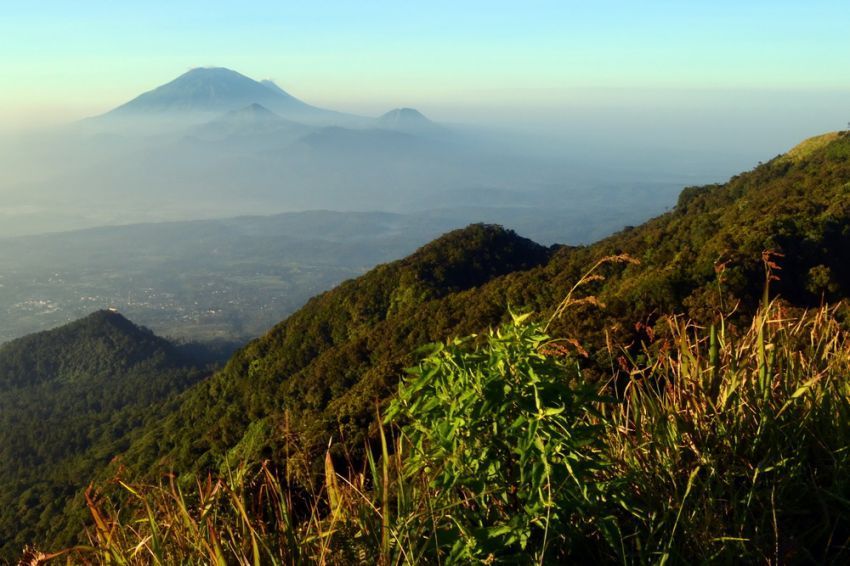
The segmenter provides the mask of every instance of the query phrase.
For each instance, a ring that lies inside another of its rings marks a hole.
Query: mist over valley
[[[414,108],[401,107],[372,118],[315,107],[290,95],[272,81],[257,81],[226,68],[196,68],[103,114],[18,136],[13,148],[0,157],[8,162],[0,189],[0,307],[5,323],[0,330],[0,342],[72,320],[100,308],[115,308],[163,335],[189,341],[243,341],[260,334],[316,294],[382,263],[402,257],[440,234],[476,222],[506,225],[543,244],[586,244],[671,207],[688,176],[681,174],[643,176],[605,164],[559,154],[536,137],[473,125],[436,123]]]
[[[704,172],[696,177],[674,167],[648,174],[617,166],[617,154],[588,159],[580,150],[581,140],[574,141],[576,155],[549,147],[545,138],[468,124],[438,124],[413,108],[390,109],[379,117],[366,117],[318,108],[292,97],[271,81],[258,82],[226,68],[197,68],[106,113],[62,126],[17,135],[3,155],[4,176],[0,185],[0,237],[127,223],[201,219],[310,210],[412,212],[473,206],[463,221],[487,221],[486,216],[505,217],[507,209],[560,209],[586,217],[602,198],[614,215],[624,214],[620,224],[636,223],[673,205],[677,186],[709,180]]]

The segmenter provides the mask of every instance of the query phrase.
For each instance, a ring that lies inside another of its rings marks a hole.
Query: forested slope
[[[151,424],[159,415],[158,404],[196,382],[202,375],[172,344],[133,324],[117,312],[99,311],[85,318],[57,329],[28,336],[0,346],[0,544],[0,556],[15,557],[25,543],[35,540],[70,541],[80,530],[86,517],[84,509],[71,509],[64,515],[67,501],[84,486],[117,454],[127,448],[134,431]]]
[[[662,313],[683,312],[706,322],[720,311],[752,312],[764,285],[763,251],[783,253],[773,258],[783,268],[773,288],[792,304],[806,306],[847,296],[850,284],[850,140],[845,133],[801,156],[779,157],[721,185],[684,189],[676,209],[639,227],[627,229],[592,246],[546,250],[501,228],[477,225],[444,236],[407,259],[385,265],[312,300],[303,309],[236,354],[223,371],[188,394],[179,410],[152,429],[129,451],[126,462],[139,470],[150,470],[154,461],[179,471],[219,467],[227,453],[242,461],[273,455],[282,435],[285,412],[290,432],[297,432],[305,461],[315,463],[332,436],[340,449],[356,453],[362,447],[377,401],[387,397],[418,346],[447,336],[474,333],[504,320],[509,308],[550,313],[571,287],[599,258],[624,253],[640,261],[607,268],[607,279],[593,290],[606,308],[601,311],[580,308],[556,322],[555,334],[578,336],[591,348],[588,371],[592,374],[595,363],[607,367],[605,333],[625,344],[640,338]]]

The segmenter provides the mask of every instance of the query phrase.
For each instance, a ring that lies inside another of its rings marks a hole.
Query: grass
[[[846,562],[850,530],[848,436],[850,429],[850,344],[830,308],[795,316],[773,302],[758,313],[748,331],[736,339],[720,320],[719,328],[702,329],[679,318],[669,318],[667,337],[642,364],[628,359],[629,378],[619,401],[606,412],[608,454],[629,495],[621,523],[631,531],[624,537],[636,562],[687,562],[699,557],[705,562],[813,563]]]
[[[53,559],[96,564],[345,564],[556,563],[568,561],[639,564],[709,563],[847,563],[850,551],[850,342],[832,307],[801,313],[767,299],[746,328],[734,327],[720,314],[713,326],[701,327],[676,315],[662,320],[639,347],[610,345],[611,373],[608,382],[588,384],[580,371],[584,354],[577,341],[551,338],[544,323],[522,315],[498,330],[432,347],[401,385],[363,469],[340,474],[328,452],[323,483],[309,493],[295,489],[268,463],[240,467],[223,478],[199,478],[188,488],[168,477],[159,485],[116,484],[90,491],[88,501],[93,520],[88,543]],[[594,302],[573,297],[575,287],[564,304]]]
[[[793,162],[798,163],[804,160],[817,151],[829,144],[840,136],[841,132],[830,132],[828,133],[813,137],[805,140],[787,152],[784,156],[784,158]]]

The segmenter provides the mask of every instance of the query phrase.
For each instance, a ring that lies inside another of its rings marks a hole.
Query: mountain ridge
[[[358,453],[367,437],[374,407],[372,400],[386,397],[417,346],[450,336],[470,334],[505,320],[509,308],[548,313],[562,300],[571,286],[601,257],[629,254],[642,262],[609,268],[608,278],[596,291],[599,301],[608,305],[601,313],[589,314],[586,308],[552,324],[558,335],[586,337],[591,359],[607,357],[602,328],[610,328],[610,336],[625,344],[641,339],[634,322],[652,326],[661,312],[685,312],[696,320],[705,320],[723,304],[739,304],[742,313],[758,304],[763,284],[762,251],[768,248],[786,252],[787,274],[774,287],[795,305],[817,304],[819,284],[834,298],[850,290],[843,241],[850,250],[850,233],[835,232],[834,221],[822,225],[817,216],[793,215],[801,224],[789,233],[788,215],[818,203],[850,224],[850,206],[844,200],[842,188],[850,178],[850,141],[845,134],[801,163],[789,166],[779,158],[719,185],[684,190],[676,209],[639,227],[627,229],[590,246],[552,248],[548,262],[522,270],[510,270],[470,288],[456,287],[452,292],[432,295],[419,277],[408,275],[389,292],[366,281],[387,277],[392,267],[380,266],[359,280],[361,292],[352,294],[358,283],[349,282],[316,298],[268,334],[239,350],[221,373],[203,386],[208,389],[186,405],[189,415],[215,404],[218,394],[243,405],[237,414],[252,415],[265,423],[267,440],[250,439],[256,448],[274,437],[276,407],[283,405],[299,417],[308,460],[324,452],[329,436],[343,435],[337,450]],[[194,438],[196,465],[202,468],[223,464],[224,446],[237,446],[248,422],[228,418],[204,425],[206,450]],[[156,439],[179,436],[180,423],[171,418],[164,431],[148,436],[146,452],[164,449],[171,464],[181,442],[153,448]],[[717,261],[725,262],[722,296],[716,296]],[[824,249],[813,254],[804,233],[823,240]],[[787,191],[793,181],[812,187],[807,193]],[[350,323],[365,315],[368,326]],[[776,225],[787,223],[781,237]]]
[[[0,346],[0,560],[14,558],[24,546],[37,538],[36,532],[55,541],[74,541],[87,517],[84,508],[63,509],[87,485],[92,477],[128,446],[132,437],[163,414],[163,405],[206,375],[171,343],[136,325],[117,312],[102,310],[58,328],[26,336]]]

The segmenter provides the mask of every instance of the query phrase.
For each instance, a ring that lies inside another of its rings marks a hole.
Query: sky
[[[850,4],[845,1],[728,0],[648,1],[619,0],[522,2],[434,0],[426,2],[347,1],[301,2],[272,1],[226,2],[186,0],[174,1],[41,0],[5,4],[0,22],[0,71],[5,80],[0,100],[7,118],[43,108],[70,112],[103,110],[196,66],[227,66],[258,78],[273,78],[298,95],[318,103],[367,107],[408,98],[431,100],[436,104],[468,104],[485,96],[494,104],[521,104],[530,96],[550,104],[573,88],[783,89],[828,90],[850,89],[850,76],[844,70],[850,54]]]
[[[481,122],[498,119],[534,126],[603,132],[646,128],[646,124],[673,122],[699,113],[706,120],[681,127],[716,127],[718,121],[743,128],[777,128],[776,122],[787,122],[776,147],[810,130],[843,128],[850,116],[844,117],[844,100],[850,100],[850,77],[845,68],[850,56],[850,1],[726,0],[593,0],[525,1],[431,0],[427,2],[349,1],[297,2],[256,0],[249,2],[180,0],[108,1],[41,0],[6,4],[0,17],[0,131],[64,121],[103,112],[197,66],[225,66],[257,79],[271,78],[295,96],[317,105],[374,116],[396,106],[414,106],[439,120]],[[678,143],[673,130],[668,143]]]

